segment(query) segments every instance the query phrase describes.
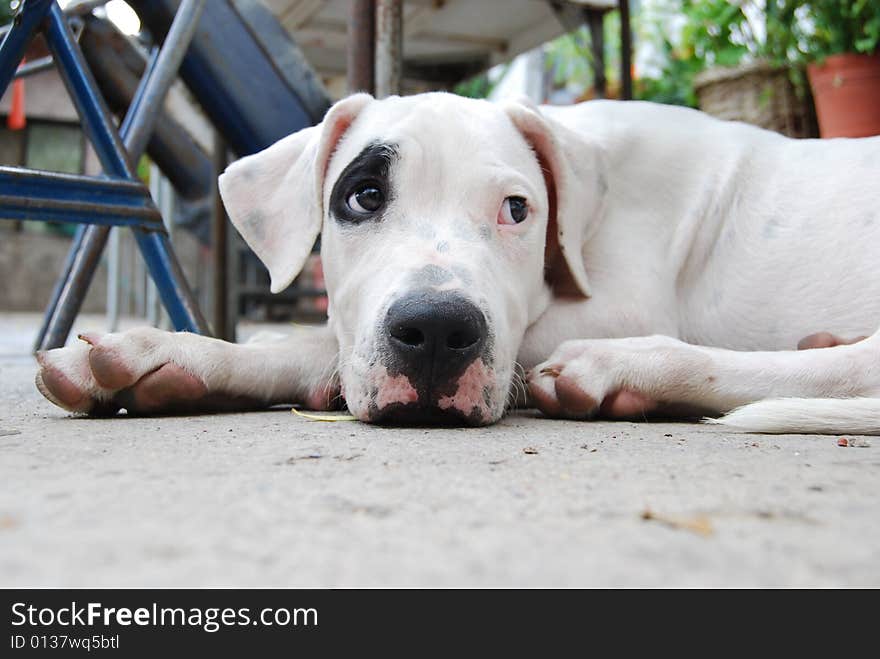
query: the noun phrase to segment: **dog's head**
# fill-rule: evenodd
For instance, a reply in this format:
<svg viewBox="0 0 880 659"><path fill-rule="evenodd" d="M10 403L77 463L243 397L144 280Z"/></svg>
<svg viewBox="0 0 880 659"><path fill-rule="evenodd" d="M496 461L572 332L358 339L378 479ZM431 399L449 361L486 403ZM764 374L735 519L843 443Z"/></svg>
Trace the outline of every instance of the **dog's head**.
<svg viewBox="0 0 880 659"><path fill-rule="evenodd" d="M546 309L554 290L559 294L589 296L589 286L581 252L586 222L600 211L601 191L598 149L578 134L541 115L537 108L516 104L504 106L440 93L376 101L364 93L346 98L331 108L321 125L295 133L260 153L236 161L220 178L220 189L232 222L270 271L273 293L285 289L297 275L319 233L330 308L329 318L339 343L339 378L351 412L364 421L492 423L501 417L514 385L516 356L526 328Z"/></svg>

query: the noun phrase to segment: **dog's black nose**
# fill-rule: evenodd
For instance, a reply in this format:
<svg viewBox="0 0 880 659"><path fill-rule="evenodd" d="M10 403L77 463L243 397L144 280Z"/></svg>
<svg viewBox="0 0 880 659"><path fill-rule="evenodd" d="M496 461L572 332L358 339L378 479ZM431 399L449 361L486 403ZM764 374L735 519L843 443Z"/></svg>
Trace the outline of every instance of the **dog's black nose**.
<svg viewBox="0 0 880 659"><path fill-rule="evenodd" d="M393 354L392 358L400 363L400 370L408 375L411 381L417 378L423 386L440 385L461 373L481 352L485 346L487 338L487 323L484 315L479 308L459 294L431 292L413 293L398 300L390 307L385 320L386 335Z"/></svg>

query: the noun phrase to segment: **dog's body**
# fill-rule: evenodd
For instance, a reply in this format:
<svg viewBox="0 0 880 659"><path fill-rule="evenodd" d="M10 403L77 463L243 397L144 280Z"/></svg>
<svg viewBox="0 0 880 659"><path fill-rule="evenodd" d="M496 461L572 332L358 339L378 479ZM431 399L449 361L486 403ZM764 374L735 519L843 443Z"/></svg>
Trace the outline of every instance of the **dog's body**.
<svg viewBox="0 0 880 659"><path fill-rule="evenodd" d="M607 156L608 195L604 212L583 252L593 290L591 300L577 304L556 303L528 335L547 335L550 342L535 338L534 359L541 360L564 339L625 337L660 333L694 344L742 350L792 350L803 336L822 329L849 336L870 334L880 326L880 274L872 264L880 255L880 193L872 181L880 181L880 138L856 140L793 140L740 123L722 122L696 111L652 104L600 101L562 108L543 108L544 112L599 143ZM547 325L571 329L564 337Z"/></svg>
<svg viewBox="0 0 880 659"><path fill-rule="evenodd" d="M323 122L231 166L220 185L231 219L271 271L274 291L284 288L298 272L319 231L331 307L329 327L301 332L282 342L237 346L192 335L143 330L102 337L40 356L39 388L55 403L78 412L137 412L261 406L282 401L325 407L341 387L352 413L367 421L496 421L513 398L516 364L528 370L532 401L547 414L572 418L639 416L647 412L719 414L758 401L721 420L741 428L771 431L880 432L880 279L874 258L880 248L880 139L795 141L742 124L718 121L696 111L644 103L592 102L566 108L500 107L440 93L378 102L360 94L338 103ZM812 342L817 346L843 343L834 337L872 336L850 345L795 352L799 340L820 330L833 332Z"/></svg>

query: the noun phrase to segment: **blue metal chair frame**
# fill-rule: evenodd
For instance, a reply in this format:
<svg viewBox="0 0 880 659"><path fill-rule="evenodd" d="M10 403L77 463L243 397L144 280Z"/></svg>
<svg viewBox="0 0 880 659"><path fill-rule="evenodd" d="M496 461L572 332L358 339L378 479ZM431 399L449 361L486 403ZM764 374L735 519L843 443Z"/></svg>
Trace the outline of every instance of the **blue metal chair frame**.
<svg viewBox="0 0 880 659"><path fill-rule="evenodd" d="M62 12L55 0L24 0L11 28L0 45L0 95L6 89L13 78L27 46L38 31L42 31L61 75L80 116L83 129L94 147L104 171L104 177L78 176L0 166L0 219L70 222L85 225L110 225L130 227L175 329L208 334L207 327L178 264L160 215L146 187L137 177L110 114Z"/></svg>

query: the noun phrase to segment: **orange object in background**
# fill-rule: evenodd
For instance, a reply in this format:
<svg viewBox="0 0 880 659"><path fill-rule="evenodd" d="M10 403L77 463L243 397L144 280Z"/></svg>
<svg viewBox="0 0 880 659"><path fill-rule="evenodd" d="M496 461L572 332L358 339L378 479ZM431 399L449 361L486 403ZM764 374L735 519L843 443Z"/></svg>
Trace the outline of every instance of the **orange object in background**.
<svg viewBox="0 0 880 659"><path fill-rule="evenodd" d="M7 118L7 127L11 130L23 130L26 126L25 103L25 88L23 79L14 79L12 86L12 95L10 112ZM22 60L23 65L26 60Z"/></svg>
<svg viewBox="0 0 880 659"><path fill-rule="evenodd" d="M812 64L808 66L808 73L813 92L821 136L825 138L842 137L863 137L880 135L880 54L869 55L846 53L828 56L823 64Z"/></svg>

